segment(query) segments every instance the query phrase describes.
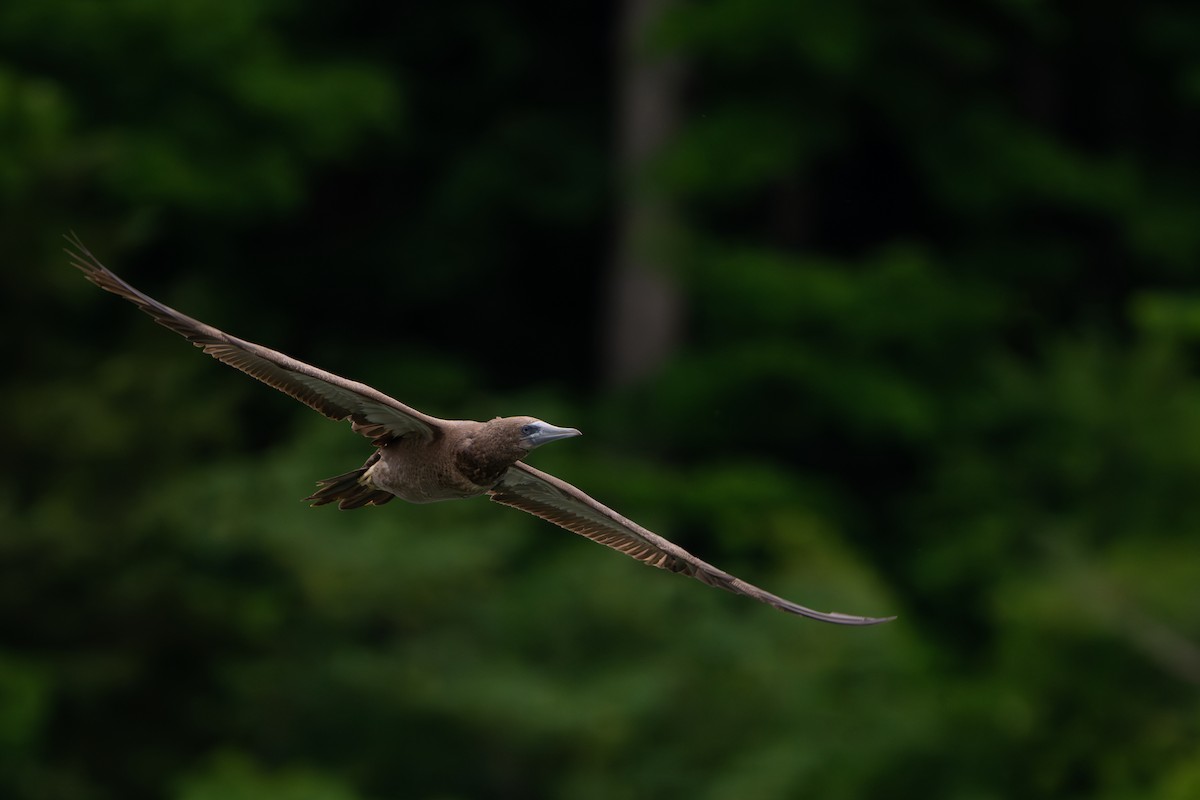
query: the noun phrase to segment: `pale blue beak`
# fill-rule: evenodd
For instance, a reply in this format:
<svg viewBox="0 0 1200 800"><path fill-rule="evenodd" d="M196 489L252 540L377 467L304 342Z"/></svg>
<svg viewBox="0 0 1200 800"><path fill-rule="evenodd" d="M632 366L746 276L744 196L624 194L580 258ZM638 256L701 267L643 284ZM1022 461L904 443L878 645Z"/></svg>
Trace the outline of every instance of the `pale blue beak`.
<svg viewBox="0 0 1200 800"><path fill-rule="evenodd" d="M535 429L524 437L531 449L553 441L582 435L579 430L572 428L564 428L551 425L543 422L535 424Z"/></svg>

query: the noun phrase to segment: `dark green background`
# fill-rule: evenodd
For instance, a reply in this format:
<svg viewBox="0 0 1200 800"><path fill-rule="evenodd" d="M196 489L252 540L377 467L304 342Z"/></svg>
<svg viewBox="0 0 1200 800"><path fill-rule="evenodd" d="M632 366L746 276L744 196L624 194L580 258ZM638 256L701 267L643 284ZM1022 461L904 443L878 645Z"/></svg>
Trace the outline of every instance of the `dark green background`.
<svg viewBox="0 0 1200 800"><path fill-rule="evenodd" d="M304 4L296 0L6 0L0 7L0 250L4 361L0 504L0 794L6 798L725 798L1200 798L1200 8L1181 3L720 0L667 4L642 49L681 68L674 135L631 174L619 168L621 8L605 3ZM477 418L526 412L586 432L531 459L711 561L808 606L901 618L872 630L822 626L664 574L486 500L341 512L300 504L317 479L355 467L370 450L365 440L207 358L80 277L59 251L68 228L137 286L210 323L373 385L434 415ZM629 208L666 209L650 257L683 301L681 339L658 369L629 385L605 379L612 265Z"/></svg>

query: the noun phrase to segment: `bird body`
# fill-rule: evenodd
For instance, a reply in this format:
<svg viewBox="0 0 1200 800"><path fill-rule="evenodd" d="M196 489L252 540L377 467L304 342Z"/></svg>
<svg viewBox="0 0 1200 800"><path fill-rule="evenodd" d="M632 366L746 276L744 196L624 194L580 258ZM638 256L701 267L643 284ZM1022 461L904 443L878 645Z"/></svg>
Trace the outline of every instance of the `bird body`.
<svg viewBox="0 0 1200 800"><path fill-rule="evenodd" d="M468 420L443 420L431 438L409 436L377 439L378 449L360 470L320 482L322 489L307 499L316 501L313 505L322 505L336 501L343 510L369 504L381 505L394 497L417 504L482 496L499 483L505 472L531 449L553 439L579 435L577 430L551 426L533 417L496 418L485 423ZM352 491L347 481L352 475L357 488ZM369 498L364 492L374 492Z"/></svg>
<svg viewBox="0 0 1200 800"><path fill-rule="evenodd" d="M484 494L491 486L470 477L459 467L460 457L459 452L469 440L470 429L476 428L481 424L473 421L461 421L459 425L449 426L445 435L430 443L419 442L403 439L382 445L377 452L378 460L367 471L364 477L374 485L409 503L424 503L455 499L464 499Z"/></svg>
<svg viewBox="0 0 1200 800"><path fill-rule="evenodd" d="M372 440L376 448L361 468L318 482L318 489L307 499L317 506L336 502L343 510L383 504L396 497L415 504L488 495L493 501L519 509L656 567L690 576L708 585L746 596L793 614L836 624L871 625L892 619L814 611L745 582L705 562L662 537L632 522L568 483L523 463L529 452L545 443L581 435L577 429L558 427L529 416L499 417L486 422L440 419L418 411L366 385L337 376L273 350L233 336L183 314L138 291L102 265L75 236L67 236L71 261L92 283L137 305L158 323L184 337L215 358L283 392L334 420L349 420L353 431Z"/></svg>

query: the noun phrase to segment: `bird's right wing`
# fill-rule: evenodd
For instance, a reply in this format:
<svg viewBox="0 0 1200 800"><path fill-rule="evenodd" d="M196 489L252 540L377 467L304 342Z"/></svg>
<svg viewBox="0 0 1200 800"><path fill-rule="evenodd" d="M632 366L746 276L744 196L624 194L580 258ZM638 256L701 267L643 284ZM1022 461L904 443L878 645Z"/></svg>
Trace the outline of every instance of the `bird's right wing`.
<svg viewBox="0 0 1200 800"><path fill-rule="evenodd" d="M703 561L669 541L625 518L590 497L572 485L519 461L508 469L500 481L489 493L492 500L522 510L626 554L654 567L688 575L706 584L757 600L786 612L827 622L846 625L871 625L891 620L895 617L875 618L816 611L789 601L750 584Z"/></svg>
<svg viewBox="0 0 1200 800"><path fill-rule="evenodd" d="M157 322L187 339L213 357L296 399L333 420L349 419L356 432L378 441L412 435L431 440L441 433L441 421L407 406L368 386L319 369L273 350L232 336L174 310L137 290L106 268L72 233L66 239L73 248L67 250L73 264L94 284L133 303Z"/></svg>

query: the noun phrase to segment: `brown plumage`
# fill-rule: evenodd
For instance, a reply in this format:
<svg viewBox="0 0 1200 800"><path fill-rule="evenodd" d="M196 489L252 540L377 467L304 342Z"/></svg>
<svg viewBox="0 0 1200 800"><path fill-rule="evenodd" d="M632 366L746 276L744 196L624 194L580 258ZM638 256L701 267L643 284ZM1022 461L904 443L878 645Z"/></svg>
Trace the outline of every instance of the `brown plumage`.
<svg viewBox="0 0 1200 800"><path fill-rule="evenodd" d="M257 344L234 337L180 313L142 293L112 273L73 235L68 236L70 261L94 284L137 305L158 323L179 334L215 358L295 398L333 420L349 420L354 431L371 439L377 448L361 468L319 482L317 491L307 499L317 506L336 502L342 510L383 504L396 497L415 503L488 495L494 501L517 508L653 566L690 576L706 584L743 595L790 613L837 624L866 625L893 620L814 611L755 587L709 564L602 505L573 486L520 461L533 448L558 439L579 435L578 430L553 426L531 417L496 418L488 422L436 419L399 402L370 387L324 371Z"/></svg>

